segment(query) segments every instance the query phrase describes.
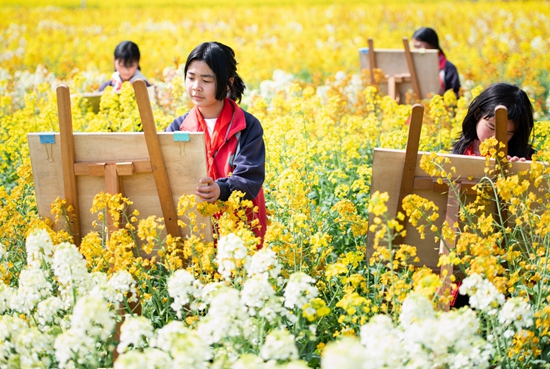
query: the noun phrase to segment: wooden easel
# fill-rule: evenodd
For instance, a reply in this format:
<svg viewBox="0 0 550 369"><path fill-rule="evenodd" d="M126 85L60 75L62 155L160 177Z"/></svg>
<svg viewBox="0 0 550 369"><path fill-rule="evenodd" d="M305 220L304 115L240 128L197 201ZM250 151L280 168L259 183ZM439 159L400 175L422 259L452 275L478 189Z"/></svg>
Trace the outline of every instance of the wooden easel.
<svg viewBox="0 0 550 369"><path fill-rule="evenodd" d="M457 177L454 181L458 187L458 194L449 190L449 185L445 183L438 183L438 179L428 176L420 169L418 164L423 154L418 152L422 123L423 105L417 104L412 107L407 145L405 151L376 149L374 155L371 193L377 190L389 192L390 200L387 205L389 217L396 216L398 211L405 214L402 205L402 201L408 194L419 193L424 197L435 202L443 212L444 218L457 234L459 230L455 227L459 221L460 201L460 195L476 194L472 188L484 174L485 158L446 154L452 161L452 165L457 168ZM417 252L423 264L439 272L444 284L438 291L442 295L450 290L451 284L450 276L454 273L452 265L437 267L439 255L447 255L456 245L456 236L449 248L442 239L437 248L427 239L421 240L415 228L405 219L403 223L407 232L405 239L399 236L392 241L394 245L405 243L410 245L417 246ZM504 144L499 150L505 157L507 153L507 111L505 107L499 105L495 111L496 139ZM369 237L369 243L367 247L367 258L373 253L372 242ZM526 168L530 164L524 163L513 163L519 169ZM449 310L449 305L441 305L442 310ZM476 173L475 178L469 179L469 173ZM439 226L443 220L439 219ZM393 182L394 177L399 179ZM433 252L438 249L437 253Z"/></svg>
<svg viewBox="0 0 550 369"><path fill-rule="evenodd" d="M160 146L146 85L144 81L135 81L134 86L150 160L139 159L128 161L108 161L79 163L75 162L75 155L69 87L62 85L57 88L57 93L59 117L64 187L64 194L68 204L73 206L77 215L76 219L69 225L75 240L75 244L79 245L81 239L80 216L76 175L83 175L105 177L105 193L124 195L122 177L132 175L136 173L153 173L167 231L171 236L180 237L181 233L177 221L177 212L172 196L162 152ZM109 225L112 231L112 220Z"/></svg>
<svg viewBox="0 0 550 369"><path fill-rule="evenodd" d="M387 83L386 86L387 94L394 99L399 101L402 90L406 89L405 85L410 85L417 99L425 97L430 93L437 93L439 89L438 65L436 56L437 52L433 50L415 51L410 50L408 38L403 38L404 50L381 49L375 50L372 37L368 39L368 49L360 49L360 60L362 68L368 68L370 72L370 83L375 84L375 73L374 69L379 68L384 72ZM421 59L420 63L421 73L417 71L417 62ZM429 58L432 62L425 65L424 61ZM368 54L366 60L363 54ZM419 76L425 77L419 80ZM400 60L404 57L404 61Z"/></svg>
<svg viewBox="0 0 550 369"><path fill-rule="evenodd" d="M203 133L178 132L174 133L157 133L149 98L144 81L135 81L134 86L144 132L73 133L69 88L60 85L57 90L60 133L30 133L28 137L39 215L45 218L49 216L50 205L58 197L64 198L74 208L76 217L68 224L77 246L83 235L95 229L91 226L96 217L88 212L96 194L102 191L113 194L122 194L135 203L130 207L140 210L140 217L163 216L167 233L177 238L191 231L178 227L178 220L187 221L183 215L178 217L175 205L182 194L194 194L199 179L207 175L207 167ZM206 242L212 240L210 218L197 214L197 224ZM108 222L110 232L114 230Z"/></svg>

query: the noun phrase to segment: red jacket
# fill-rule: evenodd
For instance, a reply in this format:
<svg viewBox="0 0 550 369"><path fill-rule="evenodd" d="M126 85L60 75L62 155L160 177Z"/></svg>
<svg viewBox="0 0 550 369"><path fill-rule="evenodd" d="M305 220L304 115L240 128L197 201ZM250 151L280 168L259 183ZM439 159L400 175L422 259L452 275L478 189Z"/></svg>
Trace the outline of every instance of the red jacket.
<svg viewBox="0 0 550 369"><path fill-rule="evenodd" d="M235 108L234 115L227 132L225 142L215 155L214 163L220 178L213 178L220 187L220 200L224 201L228 199L232 192L238 190L245 194L244 198L252 201L258 212L254 214L251 211L248 215L250 220L258 219L260 227L256 227L253 232L263 240L267 226L267 221L264 195L262 186L265 178L265 145L263 139L263 130L257 118L241 109L238 105L234 104ZM195 119L191 118L194 114L188 114L176 118L165 131L170 132L178 131L201 132L202 128Z"/></svg>

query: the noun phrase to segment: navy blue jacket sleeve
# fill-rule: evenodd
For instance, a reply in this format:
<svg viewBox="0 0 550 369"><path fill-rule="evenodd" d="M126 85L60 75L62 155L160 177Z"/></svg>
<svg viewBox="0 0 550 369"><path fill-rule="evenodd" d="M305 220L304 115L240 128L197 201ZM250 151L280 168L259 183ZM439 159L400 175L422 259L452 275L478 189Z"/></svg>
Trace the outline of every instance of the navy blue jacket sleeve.
<svg viewBox="0 0 550 369"><path fill-rule="evenodd" d="M225 201L233 191L240 191L245 193L244 199L253 200L258 194L263 184L265 177L265 146L263 138L263 129L258 119L245 111L246 127L241 133L240 140L240 149L234 160L234 169L231 177L221 178L216 181L220 187L220 200Z"/></svg>
<svg viewBox="0 0 550 369"><path fill-rule="evenodd" d="M113 86L112 80L109 80L109 81L102 83L99 88L98 91L101 92L108 86Z"/></svg>
<svg viewBox="0 0 550 369"><path fill-rule="evenodd" d="M165 132L178 132L180 131L180 127L187 114L184 115L179 117L178 117L175 119L173 121L164 131Z"/></svg>
<svg viewBox="0 0 550 369"><path fill-rule="evenodd" d="M460 89L460 82L458 72L456 66L454 66L451 62L447 61L444 68L445 78L445 86L446 90L451 89L454 91L457 97Z"/></svg>

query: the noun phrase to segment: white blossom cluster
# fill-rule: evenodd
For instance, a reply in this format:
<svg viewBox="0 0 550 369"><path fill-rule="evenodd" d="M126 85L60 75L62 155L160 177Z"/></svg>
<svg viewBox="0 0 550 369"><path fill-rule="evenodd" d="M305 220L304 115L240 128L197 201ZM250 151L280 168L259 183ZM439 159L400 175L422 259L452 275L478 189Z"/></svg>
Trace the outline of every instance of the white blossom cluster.
<svg viewBox="0 0 550 369"><path fill-rule="evenodd" d="M298 360L298 351L295 342L295 336L291 334L286 330L276 329L268 334L263 345L260 350L261 357L266 361L273 360L277 361L278 360Z"/></svg>
<svg viewBox="0 0 550 369"><path fill-rule="evenodd" d="M499 312L498 317L499 322L505 330L504 335L505 338L511 338L515 333L520 331L525 328L531 327L534 323L534 314L530 304L526 301L518 297L514 297L507 300Z"/></svg>
<svg viewBox="0 0 550 369"><path fill-rule="evenodd" d="M4 346L0 346L0 360L21 363L22 367L51 367L51 359L55 357L60 368L70 368L89 361L91 356L96 355L98 342L106 342L112 335L115 322L107 302L118 305L126 295L136 296L135 281L127 271L119 271L110 278L104 273L88 273L85 260L74 244L64 243L54 246L47 231L39 229L32 232L27 239L27 264L18 277L18 286L12 288L0 282L0 311L3 324L12 331L14 322L19 322L17 330L3 337ZM19 313L28 317L29 323L18 318Z"/></svg>
<svg viewBox="0 0 550 369"><path fill-rule="evenodd" d="M268 248L263 248L248 258L246 263L245 268L249 277L266 273L268 273L270 278L276 279L279 277L282 267L278 261L276 253L272 250Z"/></svg>
<svg viewBox="0 0 550 369"><path fill-rule="evenodd" d="M69 368L73 367L75 362L81 365L88 362L89 358L96 353L96 341L106 341L113 332L115 325L113 314L109 309L105 300L96 296L84 296L77 301L74 307L72 315L70 319L70 328L57 337L55 343L55 356L59 363L59 368Z"/></svg>
<svg viewBox="0 0 550 369"><path fill-rule="evenodd" d="M16 316L4 315L0 315L0 368L10 368L14 367L23 368L50 368L51 362L50 357L54 355L53 344L53 336L42 332L36 327L30 327L26 321Z"/></svg>
<svg viewBox="0 0 550 369"><path fill-rule="evenodd" d="M321 367L326 369L336 367L341 369L358 368L362 369L393 368L488 368L493 350L492 346L478 335L479 323L475 313L469 309L464 309L435 313L431 302L421 294L413 292L404 301L399 325L395 326L390 317L383 315L375 316L361 328L361 337L360 341L349 338L329 344L323 354Z"/></svg>
<svg viewBox="0 0 550 369"><path fill-rule="evenodd" d="M306 304L318 295L318 289L314 286L315 280L304 272L296 272L291 275L287 284L284 294L284 300L285 298L284 306L289 309L297 308L300 309Z"/></svg>
<svg viewBox="0 0 550 369"><path fill-rule="evenodd" d="M246 307L240 298L238 290L231 288L223 288L212 299L209 310L206 316L199 321L198 330L199 334L210 344L219 343L225 338L242 337L247 339L251 337L253 332L249 331L252 327L249 323L249 317Z"/></svg>
<svg viewBox="0 0 550 369"><path fill-rule="evenodd" d="M220 237L217 247L216 261L218 265L218 271L223 278L230 279L233 271L237 268L236 261L243 261L247 255L247 249L241 238L232 233L228 235Z"/></svg>
<svg viewBox="0 0 550 369"><path fill-rule="evenodd" d="M94 276L96 278L96 282L92 276L92 284L95 284L89 295L101 297L107 301L114 303L122 303L125 296L128 296L128 301L132 302L137 300L136 283L131 274L124 270L122 270L117 272L108 279L105 274L102 273Z"/></svg>
<svg viewBox="0 0 550 369"><path fill-rule="evenodd" d="M117 347L117 351L122 354L126 352L129 347L138 348L148 347L149 339L153 336L154 332L153 326L150 320L142 316L127 316L121 326L120 337L120 341Z"/></svg>
<svg viewBox="0 0 550 369"><path fill-rule="evenodd" d="M486 313L489 315L496 315L498 311L498 307L504 303L505 298L503 294L499 292L493 284L476 273L464 279L459 289L460 294L469 295L469 304L472 308L477 309Z"/></svg>
<svg viewBox="0 0 550 369"><path fill-rule="evenodd" d="M122 354L115 363L114 368L119 369L142 368L173 368L206 369L210 367L209 363L213 356L212 349L196 331L186 327L182 322L172 321L160 329L155 333L151 324L146 318L135 318L129 317L121 327L121 342L116 349ZM145 347L145 341L149 341L149 346L141 352L133 350L125 350L130 346L137 348ZM164 366L158 366L160 362ZM154 362L155 358L159 362Z"/></svg>
<svg viewBox="0 0 550 369"><path fill-rule="evenodd" d="M201 286L200 282L196 280L191 273L184 269L179 269L170 276L167 283L168 294L175 300L173 302L170 307L175 311L179 319L182 319L182 308L193 301L193 308L197 309L197 304L191 297L198 296Z"/></svg>

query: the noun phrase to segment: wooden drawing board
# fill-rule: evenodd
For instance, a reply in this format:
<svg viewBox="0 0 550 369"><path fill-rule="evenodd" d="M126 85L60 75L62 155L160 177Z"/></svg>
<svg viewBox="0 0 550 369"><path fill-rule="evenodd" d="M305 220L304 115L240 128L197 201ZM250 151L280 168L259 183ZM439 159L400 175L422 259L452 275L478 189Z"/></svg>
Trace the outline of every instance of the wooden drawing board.
<svg viewBox="0 0 550 369"><path fill-rule="evenodd" d="M376 148L374 151L372 177L371 194L377 191L389 193L388 210L388 217L393 218L397 213L401 182L405 159L405 151L397 150ZM422 170L419 163L422 156L429 154L424 152L418 152L412 193L434 202L439 207L439 217L435 224L440 227L447 214L448 202L448 189L446 185L438 185L436 181ZM417 254L420 260L419 265L425 265L434 270L440 270L437 266L440 253L440 243L434 240L435 234L429 231L429 225L425 230L425 239L421 239L418 230L407 221L405 226L407 234L402 243L417 247ZM450 163L444 166L449 173L451 167L456 167L457 179L472 183L477 183L479 179L485 176L485 158L481 157L467 156L448 154L437 154L441 156L445 156L450 159ZM530 162L513 162L509 170L510 174L530 169ZM369 233L367 245L367 256L369 259L373 251L373 234ZM467 200L473 201L475 195L465 195ZM369 224L371 224L374 216L369 214Z"/></svg>
<svg viewBox="0 0 550 369"><path fill-rule="evenodd" d="M440 89L439 72L439 59L437 50L430 50L423 49L419 50L410 50L414 64L422 98L439 93ZM403 49L374 49L375 67L381 69L386 76L400 76L410 74L405 52ZM412 81L406 78L401 82L396 84L397 92L399 95L400 101L405 102L405 94L409 91L413 91ZM370 61L369 48L359 48L360 69L370 69ZM381 85L382 92L388 93L386 84Z"/></svg>
<svg viewBox="0 0 550 369"><path fill-rule="evenodd" d="M138 209L140 213L139 219L143 219L151 215L163 216L144 134L140 133L82 133L74 132L74 140L75 162L74 166L77 183L81 231L83 236L92 231L98 231L92 227L92 221L97 220L97 214L90 213L94 196L98 193L106 190L105 177L100 175L94 175L93 171L97 169L97 163L118 163L133 162L133 174L120 176L124 196L134 202L129 210ZM194 194L199 179L207 176L204 133L157 133L164 158L173 200L176 206L182 194ZM64 198L65 191L63 178L62 157L59 133L29 133L28 138L39 216L52 218L49 205L58 197ZM208 241L212 239L212 232L210 219L197 214L200 231ZM183 135L188 134L188 141L179 141ZM190 231L186 227L181 233L186 236ZM187 220L183 217L178 218L187 224ZM55 143L40 143L46 141Z"/></svg>

